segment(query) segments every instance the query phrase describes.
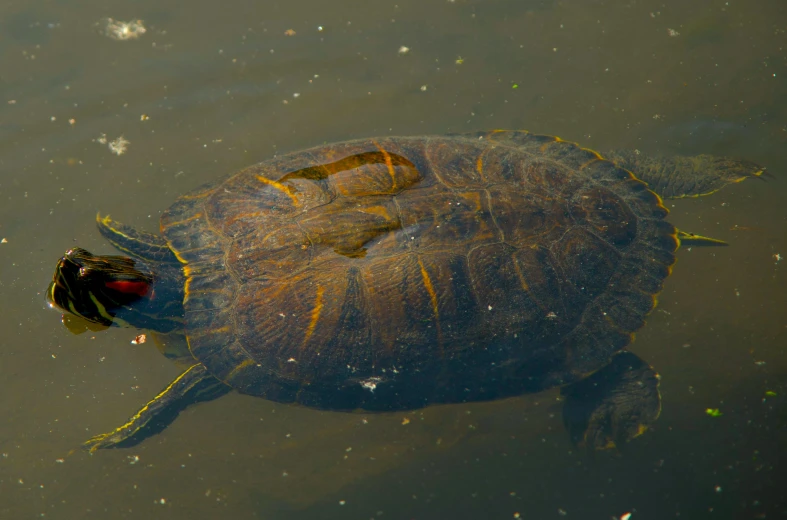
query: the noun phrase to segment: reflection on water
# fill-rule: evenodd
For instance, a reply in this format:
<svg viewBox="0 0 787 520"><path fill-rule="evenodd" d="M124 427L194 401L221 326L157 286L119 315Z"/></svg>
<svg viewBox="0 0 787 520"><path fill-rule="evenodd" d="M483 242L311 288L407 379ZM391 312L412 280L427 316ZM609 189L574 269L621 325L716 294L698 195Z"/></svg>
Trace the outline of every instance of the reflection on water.
<svg viewBox="0 0 787 520"><path fill-rule="evenodd" d="M340 2L191 3L176 7L153 2L87 4L44 1L1 6L0 190L0 325L5 334L0 356L5 398L0 401L0 518L121 518L143 515L159 518L515 518L607 518L633 512L632 518L769 518L783 515L786 372L785 284L787 220L783 210L787 106L783 103L787 14L781 0L740 3L533 1ZM169 429L140 446L88 455L75 449L86 438L118 423L179 372L152 344L132 345L134 329L70 335L44 302L56 259L76 244L100 255L113 252L93 228L97 210L155 233L159 215L178 195L216 177L283 152L354 137L476 131L494 128L520 128L559 135L598 149L630 148L669 153L724 153L766 164L774 178L727 187L713 197L670 202L670 220L683 229L729 241L729 248L684 248L654 312L631 349L659 369L664 409L653 429L618 453L587 457L573 449L562 426L557 391L489 403L445 406L389 415L327 413L234 395L187 410ZM144 21L146 32L135 40L110 40L94 23L107 18ZM98 141L101 135L129 140L127 152L119 157Z"/></svg>

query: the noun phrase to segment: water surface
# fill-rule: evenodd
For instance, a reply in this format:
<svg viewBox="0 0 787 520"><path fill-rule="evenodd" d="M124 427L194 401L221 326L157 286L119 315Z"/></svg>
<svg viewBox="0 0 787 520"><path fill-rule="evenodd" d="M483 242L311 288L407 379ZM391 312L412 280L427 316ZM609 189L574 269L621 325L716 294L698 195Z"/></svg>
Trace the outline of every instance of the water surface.
<svg viewBox="0 0 787 520"><path fill-rule="evenodd" d="M787 221L784 147L787 142L787 6L782 0L722 1L455 0L233 2L37 2L6 2L0 9L0 219L0 328L3 332L0 369L4 383L0 408L0 516L4 518L413 518L609 518L633 511L633 518L776 518L787 515L784 493L787 411L787 260ZM179 194L213 178L286 151L356 137L473 131L496 128L519 128L558 135L597 149L628 147L668 153L724 153L766 163L773 179L730 186L712 197L669 202L672 223L731 242L729 248L684 248L654 312L631 348L661 372L664 411L655 427L620 453L586 457L572 447L562 427L557 391L490 403L433 407L412 413L361 415L320 412L233 394L187 410L165 432L136 447L89 455L77 449L83 440L117 425L179 373L151 344L132 346L133 329L70 335L44 303L44 293L59 255L76 244L98 254L112 252L94 228L97 211L155 232L159 215ZM147 31L135 41L110 40L95 23L106 18L143 21ZM99 140L128 139L128 152L117 157ZM719 408L723 416L708 417L706 408Z"/></svg>

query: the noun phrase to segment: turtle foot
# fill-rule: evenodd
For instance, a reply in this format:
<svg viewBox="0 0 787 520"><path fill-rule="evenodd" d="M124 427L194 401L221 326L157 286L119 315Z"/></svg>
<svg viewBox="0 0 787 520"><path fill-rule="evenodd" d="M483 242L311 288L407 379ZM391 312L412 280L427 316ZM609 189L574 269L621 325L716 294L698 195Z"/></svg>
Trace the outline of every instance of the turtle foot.
<svg viewBox="0 0 787 520"><path fill-rule="evenodd" d="M565 398L563 413L564 424L576 445L590 449L608 449L622 446L630 440L642 434L660 416L661 402L658 388L659 376L648 364L630 352L621 352L613 357L610 363L590 376L564 388L561 393Z"/></svg>

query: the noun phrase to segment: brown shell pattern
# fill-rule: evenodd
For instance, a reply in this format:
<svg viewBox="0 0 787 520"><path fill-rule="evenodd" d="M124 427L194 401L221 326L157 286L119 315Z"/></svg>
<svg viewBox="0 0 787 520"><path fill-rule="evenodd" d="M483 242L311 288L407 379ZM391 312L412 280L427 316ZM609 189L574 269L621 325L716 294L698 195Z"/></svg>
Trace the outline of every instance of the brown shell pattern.
<svg viewBox="0 0 787 520"><path fill-rule="evenodd" d="M604 365L611 354L627 345L654 305L654 298L674 261L675 229L663 220L667 213L658 197L626 171L574 144L525 132L492 132L472 135L361 140L320 147L263 162L179 199L162 217L162 231L185 266L187 330L191 352L216 376L243 392L276 400L334 409L403 409L434 403L496 398L570 382Z"/></svg>

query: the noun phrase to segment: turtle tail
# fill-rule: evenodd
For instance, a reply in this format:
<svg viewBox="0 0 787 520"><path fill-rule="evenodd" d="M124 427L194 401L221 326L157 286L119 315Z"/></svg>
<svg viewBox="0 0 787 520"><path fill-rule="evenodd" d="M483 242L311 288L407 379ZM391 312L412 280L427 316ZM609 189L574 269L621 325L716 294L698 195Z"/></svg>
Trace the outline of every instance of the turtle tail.
<svg viewBox="0 0 787 520"><path fill-rule="evenodd" d="M764 168L753 162L705 154L693 156L675 156L647 155L635 150L612 150L602 155L617 165L632 172L639 179L647 183L649 188L664 198L696 197L711 194L729 184L740 182L749 178L759 178L764 174Z"/></svg>

